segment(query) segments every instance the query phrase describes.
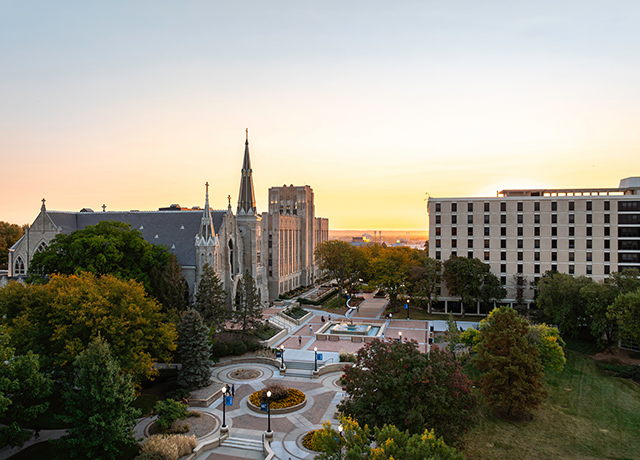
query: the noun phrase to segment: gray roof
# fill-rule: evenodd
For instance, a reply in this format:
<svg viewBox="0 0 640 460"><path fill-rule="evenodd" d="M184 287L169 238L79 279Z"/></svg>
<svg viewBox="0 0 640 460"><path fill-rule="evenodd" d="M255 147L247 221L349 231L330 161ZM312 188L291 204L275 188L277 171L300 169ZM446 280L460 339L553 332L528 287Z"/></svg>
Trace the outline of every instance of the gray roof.
<svg viewBox="0 0 640 460"><path fill-rule="evenodd" d="M160 211L99 212L70 212L46 211L54 223L66 234L103 221L115 221L129 223L132 228L141 232L145 240L151 243L164 245L177 256L179 266L196 266L195 241L195 236L199 234L200 226L204 211L200 210ZM226 211L211 211L215 233L218 234Z"/></svg>

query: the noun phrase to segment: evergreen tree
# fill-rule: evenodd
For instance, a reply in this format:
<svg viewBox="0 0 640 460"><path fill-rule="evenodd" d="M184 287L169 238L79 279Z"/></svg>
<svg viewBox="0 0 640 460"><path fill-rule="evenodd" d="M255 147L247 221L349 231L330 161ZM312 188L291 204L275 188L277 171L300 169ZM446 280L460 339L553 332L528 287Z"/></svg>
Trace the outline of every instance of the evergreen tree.
<svg viewBox="0 0 640 460"><path fill-rule="evenodd" d="M227 294L222 285L220 280L210 265L206 264L203 268L203 273L201 277L195 297L194 307L200 314L205 324L216 332L224 329L226 322L230 317L230 311L227 306Z"/></svg>
<svg viewBox="0 0 640 460"><path fill-rule="evenodd" d="M254 329L262 322L262 311L255 283L253 278L250 273L246 271L238 286L236 297L236 308L233 313L233 320L236 325L239 325L243 333Z"/></svg>
<svg viewBox="0 0 640 460"><path fill-rule="evenodd" d="M493 310L486 320L480 324L480 342L477 347L476 365L483 373L480 379L481 391L488 406L511 417L528 417L533 409L537 408L546 395L543 386L543 367L538 358L539 350L528 339L530 328L526 320L518 315L516 311L509 307L502 307Z"/></svg>
<svg viewBox="0 0 640 460"><path fill-rule="evenodd" d="M177 354L182 366L178 374L178 384L190 390L198 389L209 385L211 376L210 362L209 337L209 330L204 324L201 316L196 309L190 309L183 313L181 321L178 326Z"/></svg>
<svg viewBox="0 0 640 460"><path fill-rule="evenodd" d="M61 417L69 424L68 435L56 442L69 458L114 459L121 458L122 449L135 443L133 432L139 411L131 407L135 394L134 387L130 376L121 373L118 365L111 355L108 345L102 337L96 337L74 362L75 378L66 391L64 397L68 415Z"/></svg>

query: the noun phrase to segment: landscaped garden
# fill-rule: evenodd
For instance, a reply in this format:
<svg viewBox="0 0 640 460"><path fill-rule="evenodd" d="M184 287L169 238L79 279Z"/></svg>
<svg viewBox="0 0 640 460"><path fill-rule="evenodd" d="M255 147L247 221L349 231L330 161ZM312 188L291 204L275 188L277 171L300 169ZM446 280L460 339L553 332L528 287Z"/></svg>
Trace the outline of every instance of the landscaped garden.
<svg viewBox="0 0 640 460"><path fill-rule="evenodd" d="M286 409L303 404L306 400L306 395L301 391L293 388L289 388L277 383L272 383L265 388L250 394L249 401L254 407L260 407L262 402L269 402L269 406L271 410ZM267 394L270 390L272 396L268 397Z"/></svg>

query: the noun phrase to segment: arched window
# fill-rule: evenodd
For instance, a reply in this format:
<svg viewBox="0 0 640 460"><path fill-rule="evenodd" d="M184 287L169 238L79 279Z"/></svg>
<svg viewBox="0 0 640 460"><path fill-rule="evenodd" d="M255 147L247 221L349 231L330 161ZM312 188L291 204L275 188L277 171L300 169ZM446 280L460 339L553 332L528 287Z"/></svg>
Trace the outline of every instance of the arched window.
<svg viewBox="0 0 640 460"><path fill-rule="evenodd" d="M234 257L234 249L232 240L230 239L228 244L229 248L230 266L230 273L232 277L235 274Z"/></svg>
<svg viewBox="0 0 640 460"><path fill-rule="evenodd" d="M14 264L14 275L22 275L26 274L24 261L23 260L21 256L18 256Z"/></svg>
<svg viewBox="0 0 640 460"><path fill-rule="evenodd" d="M47 245L43 240L38 246L36 249L36 252L43 252L47 247Z"/></svg>

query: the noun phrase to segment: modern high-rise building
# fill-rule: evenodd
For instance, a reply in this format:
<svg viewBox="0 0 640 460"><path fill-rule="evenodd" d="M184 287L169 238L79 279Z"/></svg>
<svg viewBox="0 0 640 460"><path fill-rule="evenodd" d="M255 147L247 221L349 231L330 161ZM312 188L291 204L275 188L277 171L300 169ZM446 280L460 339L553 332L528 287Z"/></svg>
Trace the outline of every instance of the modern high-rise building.
<svg viewBox="0 0 640 460"><path fill-rule="evenodd" d="M628 268L640 268L640 176L622 179L618 188L552 189L499 190L496 197L480 197L428 198L429 226L429 252L433 258L444 261L452 256L477 258L490 265L492 273L497 275L507 290L507 297L501 303L514 304L520 301L530 302L533 298L535 284L546 271L553 270L573 275L585 275L597 280L606 279L610 273ZM459 299L450 297L444 285L436 310L456 313L460 310ZM486 313L490 306L478 305L478 313Z"/></svg>

